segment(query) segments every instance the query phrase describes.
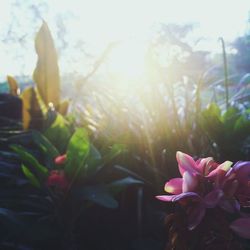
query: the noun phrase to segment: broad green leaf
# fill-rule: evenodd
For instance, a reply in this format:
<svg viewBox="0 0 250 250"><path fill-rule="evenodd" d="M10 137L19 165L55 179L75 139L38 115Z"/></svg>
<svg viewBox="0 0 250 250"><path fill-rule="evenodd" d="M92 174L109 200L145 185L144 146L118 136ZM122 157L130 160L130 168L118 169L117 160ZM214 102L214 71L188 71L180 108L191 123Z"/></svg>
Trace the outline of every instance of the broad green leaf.
<svg viewBox="0 0 250 250"><path fill-rule="evenodd" d="M21 96L23 103L23 129L27 129L31 127L36 128L41 128L43 124L42 124L41 120L43 120L46 113L46 108L40 97L36 88L30 87L28 88L27 88L22 92Z"/></svg>
<svg viewBox="0 0 250 250"><path fill-rule="evenodd" d="M7 77L8 85L9 83L10 93L11 95L18 96L20 91L20 90L18 86L18 84L14 77L8 75Z"/></svg>
<svg viewBox="0 0 250 250"><path fill-rule="evenodd" d="M143 181L136 179L132 177L128 177L118 180L114 181L108 185L109 188L114 194L119 192L125 189L129 186L136 185L143 185L144 183Z"/></svg>
<svg viewBox="0 0 250 250"><path fill-rule="evenodd" d="M66 120L64 119L62 115L58 114L57 115L55 120L52 124L47 130L43 133L46 138L54 145L55 145L58 150L63 154L66 149L66 147L71 136L71 132Z"/></svg>
<svg viewBox="0 0 250 250"><path fill-rule="evenodd" d="M65 100L61 102L58 106L57 108L56 106L56 110L62 115L63 115L63 116L67 114L68 109L69 105L69 101L67 100Z"/></svg>
<svg viewBox="0 0 250 250"><path fill-rule="evenodd" d="M222 119L223 122L228 122L226 121L232 122L236 120L237 120L237 119L240 115L240 110L234 107L229 107L227 111L223 114Z"/></svg>
<svg viewBox="0 0 250 250"><path fill-rule="evenodd" d="M24 90L21 96L22 97L23 105L23 127L24 129L28 129L31 121L31 115L30 113L32 105L32 101L34 100L34 91L32 87L29 87Z"/></svg>
<svg viewBox="0 0 250 250"><path fill-rule="evenodd" d="M35 41L35 46L38 57L37 65L35 70L33 74L33 78L37 86L39 92L45 104L53 103L55 107L59 105L60 99L60 86L59 69L57 61L57 55L53 40L50 31L45 21L42 25L37 35Z"/></svg>
<svg viewBox="0 0 250 250"><path fill-rule="evenodd" d="M44 136L39 132L34 130L32 132L32 136L34 140L35 143L48 155L53 159L59 155L60 154L53 144Z"/></svg>
<svg viewBox="0 0 250 250"><path fill-rule="evenodd" d="M249 117L250 113L250 110L247 110L246 112L239 117L235 123L234 127L234 131L237 135L238 140L245 139L249 136L250 132L250 121Z"/></svg>
<svg viewBox="0 0 250 250"><path fill-rule="evenodd" d="M2 225L3 226L9 229L13 233L19 233L20 235L20 231L18 230L22 229L23 224L22 223L19 218L17 214L9 209L3 208L1 206L0 211L0 221Z"/></svg>
<svg viewBox="0 0 250 250"><path fill-rule="evenodd" d="M212 103L208 108L203 111L201 115L200 120L201 125L204 130L209 136L210 137L217 142L221 141L223 140L224 132L224 126L221 120L220 111L219 107L216 104Z"/></svg>
<svg viewBox="0 0 250 250"><path fill-rule="evenodd" d="M116 208L118 207L118 203L107 190L105 187L101 186L87 186L89 187L84 187L79 193L81 198L85 200L88 200L99 205L109 208Z"/></svg>
<svg viewBox="0 0 250 250"><path fill-rule="evenodd" d="M89 154L85 162L85 166L87 174L85 175L90 175L96 172L97 169L103 165L102 162L102 157L100 153L97 149L93 144L91 144Z"/></svg>
<svg viewBox="0 0 250 250"><path fill-rule="evenodd" d="M228 109L222 117L222 120L224 124L224 128L225 132L229 138L230 137L231 137L234 131L234 127L236 122L240 116L240 110L234 107L229 107Z"/></svg>
<svg viewBox="0 0 250 250"><path fill-rule="evenodd" d="M127 177L122 179L114 181L113 182L109 184L109 186L118 187L126 187L132 185L143 185L144 183L143 181L136 179L132 177Z"/></svg>
<svg viewBox="0 0 250 250"><path fill-rule="evenodd" d="M71 176L74 174L79 173L83 169L85 161L88 156L90 149L90 144L88 136L87 131L79 128L75 132L71 138L67 149L67 159L65 169L66 173Z"/></svg>
<svg viewBox="0 0 250 250"><path fill-rule="evenodd" d="M12 150L18 154L22 161L26 163L27 164L31 165L31 167L35 168L38 172L40 174L44 176L47 176L48 174L48 169L40 164L37 160L32 154L28 153L26 149L19 145L11 145Z"/></svg>
<svg viewBox="0 0 250 250"><path fill-rule="evenodd" d="M26 166L22 164L22 170L27 179L28 179L33 186L39 188L41 187L40 183L36 177Z"/></svg>
<svg viewBox="0 0 250 250"><path fill-rule="evenodd" d="M120 154L125 151L126 148L124 144L116 144L112 145L112 146L109 152L103 157L104 159L105 164L107 162L108 162L113 159Z"/></svg>
<svg viewBox="0 0 250 250"><path fill-rule="evenodd" d="M214 103L211 103L207 109L208 114L211 116L218 117L219 119L221 115L221 111L218 105Z"/></svg>

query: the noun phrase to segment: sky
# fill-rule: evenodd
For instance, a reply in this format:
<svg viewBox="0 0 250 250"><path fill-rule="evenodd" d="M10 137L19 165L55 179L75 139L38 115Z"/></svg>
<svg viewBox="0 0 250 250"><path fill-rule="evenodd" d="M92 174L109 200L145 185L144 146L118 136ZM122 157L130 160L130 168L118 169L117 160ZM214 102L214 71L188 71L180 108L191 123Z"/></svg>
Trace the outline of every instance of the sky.
<svg viewBox="0 0 250 250"><path fill-rule="evenodd" d="M218 38L223 37L228 44L238 36L243 35L247 28L247 22L249 18L250 4L250 0L211 0L207 1L197 0L122 0L40 0L32 1L28 0L24 1L18 0L0 0L0 71L2 75L7 74L21 74L19 73L31 74L35 64L36 58L33 41L36 32L41 24L42 19L47 21L54 37L56 45L59 43L60 34L56 33L58 22L63 23L66 33L64 39L68 42L69 46L66 50L61 52L60 65L63 72L70 71L80 71L83 67L88 68L85 63L83 54L79 52L79 41L87 48L99 55L110 42L122 40L127 40L146 41L150 36L154 26L160 23L176 23L181 24L190 23L194 24L193 38L204 37L198 45L198 49L216 51L221 48L218 43ZM13 24L17 26L12 35L20 38L13 42L6 42L5 38L7 33L8 29ZM36 21L32 23L32 17L34 20L34 14L28 6L28 2L39 8L39 15L35 16ZM22 34L25 34L23 45L18 44ZM20 3L17 7L12 5L16 2Z"/></svg>

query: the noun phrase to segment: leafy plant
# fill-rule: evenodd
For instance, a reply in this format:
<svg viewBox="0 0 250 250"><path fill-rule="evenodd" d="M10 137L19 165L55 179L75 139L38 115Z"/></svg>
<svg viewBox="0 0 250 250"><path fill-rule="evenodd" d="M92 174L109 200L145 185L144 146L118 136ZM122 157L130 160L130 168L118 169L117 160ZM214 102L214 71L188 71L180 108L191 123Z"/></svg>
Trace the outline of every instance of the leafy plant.
<svg viewBox="0 0 250 250"><path fill-rule="evenodd" d="M64 248L67 249L77 243L75 232L79 226L78 220L85 218L86 214L91 213L91 209L95 204L107 208L118 208L118 202L114 197L128 186L135 185L141 185L144 183L132 177L113 180L105 174L108 162L119 153L121 148L117 145L109 149L103 157L100 153L90 141L87 132L83 129L78 128L73 134L68 144L65 156L60 156L58 150L50 143L48 139L38 132L33 131L31 134L32 149L26 148L20 145L10 145L17 158L20 158L21 168L17 160L18 175L13 174L13 179L21 183L20 190L16 190L16 184L7 190L3 187L7 195L0 196L0 206L7 211L14 214L18 223L20 223L20 231L24 227L30 229L23 234L21 240L17 235L19 231L13 236L19 243L23 242L29 245L36 246L35 241L44 241L48 248L50 245L50 239L57 239L63 235L68 236L61 238L58 244L58 249ZM43 162L41 164L34 154L38 150ZM11 138L11 142L16 141ZM37 220L42 223L37 224Z"/></svg>
<svg viewBox="0 0 250 250"><path fill-rule="evenodd" d="M247 160L249 156L249 150L247 141L249 140L250 127L250 123L249 114L250 110L248 109L242 111L236 107L230 106L227 111L223 114L220 108L216 104L212 103L209 107L202 112L200 121L205 133L206 133L214 144L215 147L218 147L219 159L229 159L233 161L237 161L238 159Z"/></svg>

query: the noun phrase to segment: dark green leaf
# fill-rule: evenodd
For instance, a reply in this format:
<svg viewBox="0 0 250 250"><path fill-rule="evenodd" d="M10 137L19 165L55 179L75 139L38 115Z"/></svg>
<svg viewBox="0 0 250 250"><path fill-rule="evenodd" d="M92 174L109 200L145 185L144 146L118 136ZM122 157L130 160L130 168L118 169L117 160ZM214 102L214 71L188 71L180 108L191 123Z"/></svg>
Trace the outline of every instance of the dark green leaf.
<svg viewBox="0 0 250 250"><path fill-rule="evenodd" d="M26 166L22 164L22 170L27 179L28 179L33 186L39 188L41 187L40 183L36 177Z"/></svg>
<svg viewBox="0 0 250 250"><path fill-rule="evenodd" d="M86 160L85 164L87 175L90 175L96 172L97 169L102 166L102 157L100 153L97 149L93 144L91 144L89 154Z"/></svg>
<svg viewBox="0 0 250 250"><path fill-rule="evenodd" d="M66 120L64 119L62 115L58 114L55 120L49 128L44 132L44 136L54 145L59 149L60 153L63 153L65 150L71 135L71 132Z"/></svg>
<svg viewBox="0 0 250 250"><path fill-rule="evenodd" d="M117 193L125 189L129 186L134 185L143 185L144 183L144 182L139 180L132 177L125 177L127 178L122 178L124 179L117 180L113 182L108 185L109 189L113 192L111 193Z"/></svg>
<svg viewBox="0 0 250 250"><path fill-rule="evenodd" d="M67 159L65 167L65 171L68 175L72 176L73 174L77 174L83 169L85 161L88 156L90 149L90 145L88 135L86 130L82 129L77 129L71 138L67 149Z"/></svg>
<svg viewBox="0 0 250 250"><path fill-rule="evenodd" d="M37 131L32 131L32 136L34 140L34 141L43 151L45 153L51 157L53 159L59 155L59 153L57 149L55 147L47 138Z"/></svg>
<svg viewBox="0 0 250 250"><path fill-rule="evenodd" d="M29 153L28 153L26 149L19 145L11 145L10 147L18 154L23 162L28 164L35 168L38 172L39 173L43 175L43 176L47 176L48 172L48 169L40 164L34 156Z"/></svg>
<svg viewBox="0 0 250 250"><path fill-rule="evenodd" d="M88 200L99 205L109 208L117 208L118 206L118 202L110 195L105 187L101 186L89 186L83 188L80 193L82 198L86 200Z"/></svg>

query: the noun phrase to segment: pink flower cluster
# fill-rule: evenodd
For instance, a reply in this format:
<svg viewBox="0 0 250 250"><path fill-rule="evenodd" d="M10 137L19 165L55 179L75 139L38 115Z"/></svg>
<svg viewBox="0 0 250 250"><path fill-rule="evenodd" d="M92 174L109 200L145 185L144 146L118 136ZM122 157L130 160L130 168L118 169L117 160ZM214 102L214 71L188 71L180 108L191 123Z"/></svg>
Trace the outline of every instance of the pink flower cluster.
<svg viewBox="0 0 250 250"><path fill-rule="evenodd" d="M69 188L70 184L70 183L63 169L59 169L61 170L51 170L49 175L47 179L46 185L49 187L56 187L63 191L65 191ZM62 155L61 155L55 158L54 161L56 165L62 165L66 162L67 156L66 158L66 154Z"/></svg>
<svg viewBox="0 0 250 250"><path fill-rule="evenodd" d="M165 191L170 194L157 196L158 200L169 202L178 202L187 209L188 223L189 230L194 229L203 219L207 209L218 207L230 213L235 213L240 217L231 223L230 228L238 235L245 238L250 239L250 215L244 214L241 212L241 208L246 207L250 207L250 162L239 162L232 166L232 162L228 161L221 164L216 163L211 157L200 159L196 161L190 156L178 151L176 155L179 169L182 178L175 178L168 181L165 185Z"/></svg>

